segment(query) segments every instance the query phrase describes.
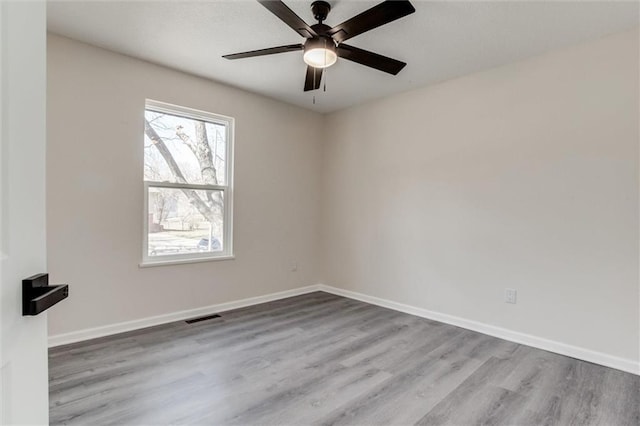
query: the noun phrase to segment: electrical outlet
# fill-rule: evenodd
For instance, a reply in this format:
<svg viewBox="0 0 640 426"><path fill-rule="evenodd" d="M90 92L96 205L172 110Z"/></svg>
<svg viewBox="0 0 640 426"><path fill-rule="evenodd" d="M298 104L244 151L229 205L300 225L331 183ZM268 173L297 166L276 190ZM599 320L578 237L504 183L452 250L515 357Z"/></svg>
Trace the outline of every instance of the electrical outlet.
<svg viewBox="0 0 640 426"><path fill-rule="evenodd" d="M509 288L505 288L505 303L507 303L516 304L517 298L517 290Z"/></svg>
<svg viewBox="0 0 640 426"><path fill-rule="evenodd" d="M291 272L297 272L298 270L298 262L296 261L292 261L290 265L290 268Z"/></svg>

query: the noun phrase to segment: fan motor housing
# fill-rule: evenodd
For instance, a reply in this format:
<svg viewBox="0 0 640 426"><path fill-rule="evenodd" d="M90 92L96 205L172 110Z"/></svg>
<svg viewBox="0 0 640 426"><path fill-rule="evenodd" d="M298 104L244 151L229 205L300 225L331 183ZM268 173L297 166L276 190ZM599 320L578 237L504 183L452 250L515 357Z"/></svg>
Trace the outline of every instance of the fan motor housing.
<svg viewBox="0 0 640 426"><path fill-rule="evenodd" d="M317 24L311 25L311 28L321 37L325 37L330 38L327 34L327 32L332 28L327 25L321 23Z"/></svg>
<svg viewBox="0 0 640 426"><path fill-rule="evenodd" d="M320 37L309 38L304 44L304 50L308 50L316 48L322 48L334 51L336 50L336 44L332 38L327 36L318 36Z"/></svg>

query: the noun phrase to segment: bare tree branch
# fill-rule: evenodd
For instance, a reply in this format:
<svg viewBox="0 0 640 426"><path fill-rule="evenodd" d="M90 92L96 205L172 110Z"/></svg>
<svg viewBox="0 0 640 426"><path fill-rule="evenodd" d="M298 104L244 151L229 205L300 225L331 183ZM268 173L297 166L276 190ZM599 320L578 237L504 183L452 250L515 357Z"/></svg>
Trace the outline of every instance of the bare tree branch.
<svg viewBox="0 0 640 426"><path fill-rule="evenodd" d="M200 165L202 177L205 183L214 184L218 184L216 170L213 163L213 159L207 135L205 122L197 121L193 124L195 125L196 141L196 157ZM215 193L207 192L207 197L211 203L223 204L220 198L221 193Z"/></svg>
<svg viewBox="0 0 640 426"><path fill-rule="evenodd" d="M183 174L179 166L163 140L157 133L145 118L145 133L150 140L164 159L175 178L178 183L188 183ZM216 215L205 201L199 197L195 190L181 189L190 202L206 220L212 223L216 220ZM214 191L206 191L206 192L212 207L214 207L220 212L222 208L222 201L217 197L213 197L209 194Z"/></svg>
<svg viewBox="0 0 640 426"><path fill-rule="evenodd" d="M183 126L177 126L176 129L176 135L189 147L193 154L197 156L196 149L195 145L188 135L183 131Z"/></svg>
<svg viewBox="0 0 640 426"><path fill-rule="evenodd" d="M171 153L162 139L157 133L145 118L145 133L152 143L158 150L162 156L165 160L169 168L176 178L179 183L187 183L187 182L179 166L173 157Z"/></svg>

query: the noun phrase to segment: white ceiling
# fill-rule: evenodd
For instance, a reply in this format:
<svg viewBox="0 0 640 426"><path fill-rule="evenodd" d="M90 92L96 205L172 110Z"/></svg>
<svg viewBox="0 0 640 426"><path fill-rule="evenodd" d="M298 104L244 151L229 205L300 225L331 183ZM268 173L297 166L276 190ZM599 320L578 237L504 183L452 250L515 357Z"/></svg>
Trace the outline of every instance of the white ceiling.
<svg viewBox="0 0 640 426"><path fill-rule="evenodd" d="M211 79L320 112L333 111L376 98L468 74L638 26L639 6L637 2L478 1L413 1L416 13L351 39L346 43L407 62L408 66L395 77L342 59L327 71L326 91L303 92L305 65L300 51L231 61L220 57L225 54L301 42L305 40L254 0L230 1L50 1L48 8L48 26L50 31L78 40ZM380 2L334 0L326 24L334 26ZM308 23L314 23L309 7L311 1L286 0L287 5Z"/></svg>

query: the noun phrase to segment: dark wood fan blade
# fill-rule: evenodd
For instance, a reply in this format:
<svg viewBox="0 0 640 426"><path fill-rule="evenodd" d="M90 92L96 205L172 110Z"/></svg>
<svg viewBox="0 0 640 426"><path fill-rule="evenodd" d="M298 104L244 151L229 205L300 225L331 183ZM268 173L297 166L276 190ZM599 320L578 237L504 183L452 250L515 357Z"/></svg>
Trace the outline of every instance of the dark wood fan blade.
<svg viewBox="0 0 640 426"><path fill-rule="evenodd" d="M368 51L344 44L342 44L337 47L337 53L339 57L394 75L398 74L406 65L406 63L381 55Z"/></svg>
<svg viewBox="0 0 640 426"><path fill-rule="evenodd" d="M320 87L323 70L322 68L315 68L308 66L307 68L304 89L304 91L316 90Z"/></svg>
<svg viewBox="0 0 640 426"><path fill-rule="evenodd" d="M295 31L303 37L308 38L316 37L317 33L285 4L281 1L270 1L258 0L262 5Z"/></svg>
<svg viewBox="0 0 640 426"><path fill-rule="evenodd" d="M328 32L336 42L340 43L365 32L381 26L408 15L415 12L413 5L407 0L398 1L392 0L387 0L348 20L332 28Z"/></svg>
<svg viewBox="0 0 640 426"><path fill-rule="evenodd" d="M224 55L223 58L230 59L236 59L268 55L287 52L301 50L305 47L301 44L295 44L293 45L289 45L269 48L239 53Z"/></svg>

